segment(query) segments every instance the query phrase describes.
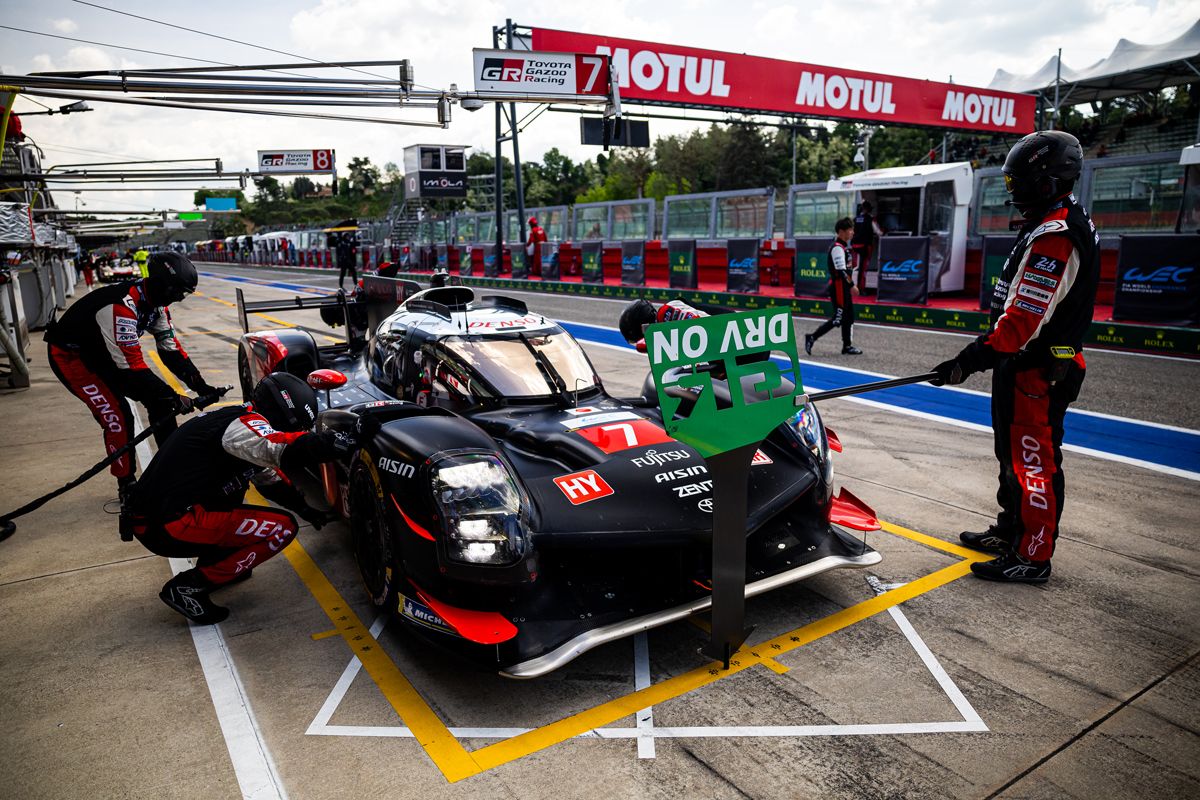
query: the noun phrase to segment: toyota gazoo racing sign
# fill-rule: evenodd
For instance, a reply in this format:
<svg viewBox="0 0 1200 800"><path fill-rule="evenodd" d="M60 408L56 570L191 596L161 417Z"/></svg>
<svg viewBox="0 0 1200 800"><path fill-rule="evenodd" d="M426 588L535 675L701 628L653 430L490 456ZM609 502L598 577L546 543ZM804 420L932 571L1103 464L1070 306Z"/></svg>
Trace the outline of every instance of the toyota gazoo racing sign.
<svg viewBox="0 0 1200 800"><path fill-rule="evenodd" d="M609 93L609 59L602 55L592 55L569 52L543 52L512 50L488 50L474 49L475 89L479 92L494 92L506 94L579 95L606 97Z"/></svg>
<svg viewBox="0 0 1200 800"><path fill-rule="evenodd" d="M1033 96L753 56L588 34L533 28L532 45L535 49L587 52L610 56L623 101L785 113L816 117L840 118L1021 134L1034 130L1035 100Z"/></svg>
<svg viewBox="0 0 1200 800"><path fill-rule="evenodd" d="M334 149L320 149L316 150L258 150L258 171L262 173L274 173L297 174L313 173L318 174L335 172Z"/></svg>

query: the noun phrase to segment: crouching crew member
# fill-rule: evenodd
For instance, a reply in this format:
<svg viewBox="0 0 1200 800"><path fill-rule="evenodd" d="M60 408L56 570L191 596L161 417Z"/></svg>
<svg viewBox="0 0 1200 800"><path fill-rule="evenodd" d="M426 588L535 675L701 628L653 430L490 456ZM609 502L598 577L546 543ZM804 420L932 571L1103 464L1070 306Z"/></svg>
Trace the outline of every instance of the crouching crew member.
<svg viewBox="0 0 1200 800"><path fill-rule="evenodd" d="M174 415L192 410L192 399L176 393L148 367L139 340L147 330L153 334L162 363L199 396L216 396L219 390L207 384L183 348L173 329L168 307L195 291L199 279L195 267L185 256L174 252L156 253L148 259L148 277L133 282L110 285L86 294L48 327L45 337L50 367L61 383L85 404L103 430L106 449L111 454L130 441L134 419L127 397L145 405L160 447L175 427ZM134 478L135 462L133 453L127 453L110 466L124 499Z"/></svg>
<svg viewBox="0 0 1200 800"><path fill-rule="evenodd" d="M694 308L680 300L669 301L657 307L645 299L638 299L628 304L619 318L618 328L624 339L640 351L645 353L644 332L645 327L651 324L710 316L705 312Z"/></svg>
<svg viewBox="0 0 1200 800"><path fill-rule="evenodd" d="M990 329L950 360L937 365L938 383L959 384L972 373L993 369L991 404L995 449L1000 466L997 522L984 532L964 532L960 537L967 546L999 554L996 560L971 564L978 577L999 581L1041 583L1048 579L1064 501L1061 445L1066 409L1078 396L1086 371L1081 341L1092 320L1099 273L1099 238L1093 222L1071 192L1081 170L1083 154L1078 139L1062 131L1042 131L1025 136L1010 151L1002 168L1011 202L1025 219L992 297Z"/></svg>
<svg viewBox="0 0 1200 800"><path fill-rule="evenodd" d="M311 507L286 477L307 467L346 455L354 443L342 434L311 432L317 413L317 397L304 381L290 374L275 372L263 379L255 389L252 403L209 412L182 425L159 450L136 485L129 504L130 525L139 541L151 552L168 557L198 557L197 566L175 576L164 585L159 595L163 602L197 624L214 624L226 618L229 610L212 602L210 592L250 576L252 569L280 552L297 534L297 522L292 513L273 508L244 504L244 495L252 482L266 498L287 507L319 529L329 516Z"/></svg>

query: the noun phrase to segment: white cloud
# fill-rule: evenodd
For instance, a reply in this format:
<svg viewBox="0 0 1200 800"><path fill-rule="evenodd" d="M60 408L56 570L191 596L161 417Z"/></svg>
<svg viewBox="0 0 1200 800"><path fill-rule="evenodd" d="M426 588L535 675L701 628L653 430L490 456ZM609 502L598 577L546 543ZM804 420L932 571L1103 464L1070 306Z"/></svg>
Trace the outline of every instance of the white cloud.
<svg viewBox="0 0 1200 800"><path fill-rule="evenodd" d="M69 18L50 19L50 26L56 31L63 34L68 34L73 33L78 30L78 24L73 20Z"/></svg>

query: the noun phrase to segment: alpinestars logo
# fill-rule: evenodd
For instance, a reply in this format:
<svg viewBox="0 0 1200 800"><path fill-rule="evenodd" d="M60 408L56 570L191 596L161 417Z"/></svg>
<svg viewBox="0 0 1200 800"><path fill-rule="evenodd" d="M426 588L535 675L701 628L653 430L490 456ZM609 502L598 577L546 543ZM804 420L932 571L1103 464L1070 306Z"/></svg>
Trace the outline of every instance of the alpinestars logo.
<svg viewBox="0 0 1200 800"><path fill-rule="evenodd" d="M1027 548L1027 555L1031 558L1046 544L1045 537L1045 526L1042 526L1038 533L1030 539L1030 543Z"/></svg>

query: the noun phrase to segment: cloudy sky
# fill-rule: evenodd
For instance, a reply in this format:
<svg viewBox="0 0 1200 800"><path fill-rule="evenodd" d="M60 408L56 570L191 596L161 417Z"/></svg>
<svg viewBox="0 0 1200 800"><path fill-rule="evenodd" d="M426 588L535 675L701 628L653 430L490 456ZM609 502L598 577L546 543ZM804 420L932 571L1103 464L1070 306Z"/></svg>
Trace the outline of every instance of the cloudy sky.
<svg viewBox="0 0 1200 800"><path fill-rule="evenodd" d="M113 13L97 5L320 60L411 59L418 85L441 88L471 85L471 48L491 45L491 27L511 15L517 23L758 55L903 76L986 86L998 67L1015 73L1034 72L1061 46L1065 65L1082 68L1108 55L1120 37L1155 44L1178 36L1200 17L1195 0L1074 0L1049 6L970 0L859 0L855 2L751 0L734 3L705 0L576 2L569 0L525 0L517 5L484 0L272 0L181 3L141 0L97 0L95 5L69 0L0 1L0 24L112 45L159 51L176 57L155 56L0 29L0 71L8 75L62 69L197 66L183 57L242 64L287 61L285 56ZM233 114L96 104L91 114L30 117L24 128L45 150L48 164L112 159L221 157L228 169L252 168L257 149L334 147L340 164L364 155L377 164L401 160L402 147L419 142L461 143L491 149L493 114L488 110L471 114L456 107L449 130L257 117ZM592 157L599 150L578 144L578 120L571 114L542 114L521 137L522 156L535 158L554 145L577 159ZM190 208L191 192L127 193L85 196L91 208ZM651 121L652 136L688 131L693 123ZM16 110L42 110L21 98ZM70 195L60 195L59 204L70 205Z"/></svg>

